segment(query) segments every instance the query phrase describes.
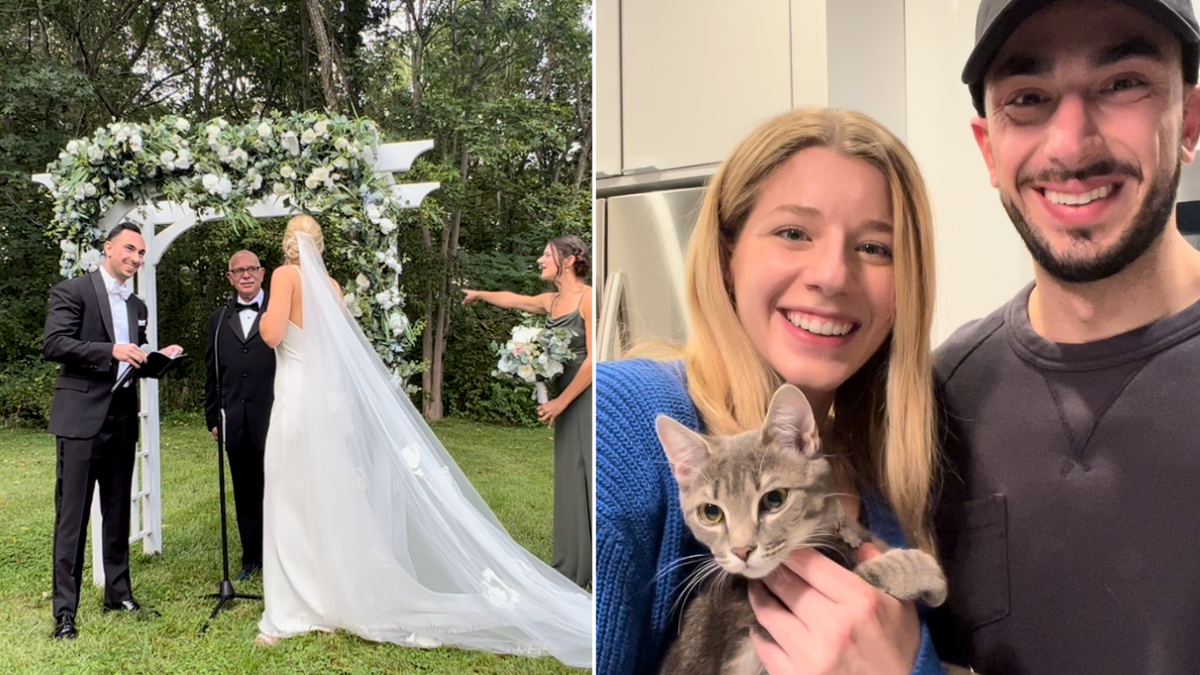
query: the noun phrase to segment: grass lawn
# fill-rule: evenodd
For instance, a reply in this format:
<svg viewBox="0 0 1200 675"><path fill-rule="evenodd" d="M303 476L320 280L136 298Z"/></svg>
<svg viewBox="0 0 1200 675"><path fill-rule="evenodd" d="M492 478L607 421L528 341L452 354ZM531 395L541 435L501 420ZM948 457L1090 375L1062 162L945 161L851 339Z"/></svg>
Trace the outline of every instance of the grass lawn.
<svg viewBox="0 0 1200 675"><path fill-rule="evenodd" d="M375 674L380 673L496 673L507 674L576 672L551 659L530 659L448 649L423 650L369 642L345 633L307 635L287 640L274 649L253 646L262 603L239 599L221 611L202 638L197 634L217 602L204 596L215 591L222 574L215 445L199 416L179 416L162 424L164 554L146 557L139 541L131 547L131 576L136 600L163 613L161 619L102 614L102 589L92 586L90 544L78 614L79 638L73 642L51 641L52 540L55 454L53 437L37 431L0 430L0 673L156 674L329 673ZM517 542L548 563L551 555L553 443L550 430L494 427L456 420L435 424L435 432ZM232 507L229 514L231 575L240 569L240 549ZM236 585L238 592L261 594L261 577Z"/></svg>

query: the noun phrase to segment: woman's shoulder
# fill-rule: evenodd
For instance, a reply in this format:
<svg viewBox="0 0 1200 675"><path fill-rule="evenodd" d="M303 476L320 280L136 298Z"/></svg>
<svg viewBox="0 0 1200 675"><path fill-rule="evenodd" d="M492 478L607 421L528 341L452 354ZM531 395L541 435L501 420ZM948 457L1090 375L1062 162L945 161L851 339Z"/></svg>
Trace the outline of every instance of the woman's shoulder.
<svg viewBox="0 0 1200 675"><path fill-rule="evenodd" d="M669 494L676 489L656 432L656 417L666 415L692 428L698 427L697 416L685 384L682 363L639 360L597 363L596 378L596 505L599 538L613 536L613 528L641 532L659 530L669 508Z"/></svg>
<svg viewBox="0 0 1200 675"><path fill-rule="evenodd" d="M693 429L699 428L697 413L686 389L682 364L678 362L661 362L645 360L624 361L599 363L596 370L596 425L598 476L606 471L629 478L636 477L645 480L657 480L655 469L665 469L666 463L657 437L656 418L661 415L668 416Z"/></svg>
<svg viewBox="0 0 1200 675"><path fill-rule="evenodd" d="M698 427L697 415L687 389L685 370L681 361L659 361L644 359L625 360L599 363L596 368L598 431L600 425L639 420L647 420L652 426L654 417L660 414L667 415L692 428Z"/></svg>
<svg viewBox="0 0 1200 675"><path fill-rule="evenodd" d="M272 273L272 281L281 280L285 279L298 285L301 277L299 267L296 265L286 263L277 267Z"/></svg>

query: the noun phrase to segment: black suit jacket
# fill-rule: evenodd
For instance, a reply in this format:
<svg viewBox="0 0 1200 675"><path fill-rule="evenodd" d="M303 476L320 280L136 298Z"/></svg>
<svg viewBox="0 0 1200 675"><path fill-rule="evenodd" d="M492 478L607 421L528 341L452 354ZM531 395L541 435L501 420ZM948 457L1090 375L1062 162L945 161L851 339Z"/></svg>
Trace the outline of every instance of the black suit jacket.
<svg viewBox="0 0 1200 675"><path fill-rule="evenodd" d="M94 437L100 430L112 402L112 387L116 380L119 362L111 356L115 340L112 312L101 272L96 272L64 281L52 288L43 335L43 354L45 359L62 364L55 386L48 431L57 436L82 439ZM146 344L147 305L132 293L126 301L130 340L135 344ZM136 397L131 397L131 405L136 407Z"/></svg>
<svg viewBox="0 0 1200 675"><path fill-rule="evenodd" d="M226 440L236 442L241 439L243 419L247 421L251 438L257 448L263 450L273 401L276 361L274 351L265 345L258 330L260 320L268 303L269 295L265 291L262 306L247 336L243 336L240 318L234 310L232 299L224 307L224 319L221 323L222 309L217 310L210 316L206 352L206 421L209 429L219 426L219 402L217 396L216 356L220 356L221 388L226 410Z"/></svg>

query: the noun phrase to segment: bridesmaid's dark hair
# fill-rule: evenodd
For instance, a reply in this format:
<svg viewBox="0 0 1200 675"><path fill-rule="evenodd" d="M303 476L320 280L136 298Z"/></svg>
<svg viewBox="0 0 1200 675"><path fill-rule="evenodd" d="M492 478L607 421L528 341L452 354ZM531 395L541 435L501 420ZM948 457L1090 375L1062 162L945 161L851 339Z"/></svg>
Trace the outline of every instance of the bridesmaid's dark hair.
<svg viewBox="0 0 1200 675"><path fill-rule="evenodd" d="M590 250L580 237L572 235L567 235L552 239L549 244L553 250L556 265L558 269L558 275L562 273L562 261L568 257L575 256L575 261L572 268L576 276L580 278L586 278L590 270Z"/></svg>

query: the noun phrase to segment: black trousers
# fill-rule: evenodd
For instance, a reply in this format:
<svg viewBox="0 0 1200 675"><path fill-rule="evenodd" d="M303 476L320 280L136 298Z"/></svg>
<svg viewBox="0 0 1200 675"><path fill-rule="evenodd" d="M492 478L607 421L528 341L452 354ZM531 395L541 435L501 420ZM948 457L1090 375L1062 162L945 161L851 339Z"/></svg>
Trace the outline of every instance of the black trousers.
<svg viewBox="0 0 1200 675"><path fill-rule="evenodd" d="M263 532L264 464L264 448L256 446L249 432L249 421L244 419L241 425L242 432L226 441L226 450L232 479L238 529L243 554L242 561L243 567L262 564Z"/></svg>
<svg viewBox="0 0 1200 675"><path fill-rule="evenodd" d="M88 521L95 487L99 484L101 512L103 517L102 540L105 581L104 603L112 604L132 599L129 574L129 547L132 479L138 430L137 390L131 387L115 394L98 436L87 439L57 438L53 583L53 612L55 617L76 614L83 574Z"/></svg>

